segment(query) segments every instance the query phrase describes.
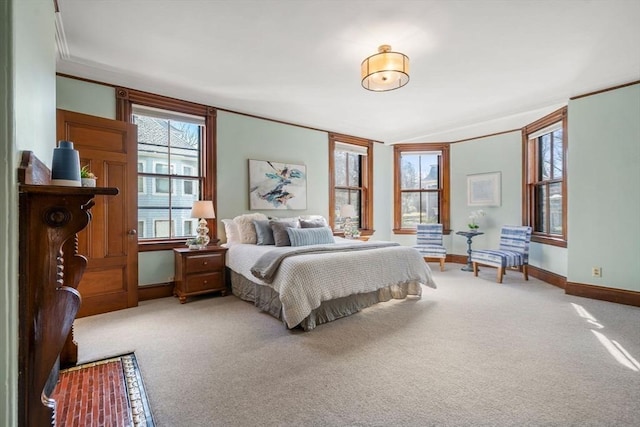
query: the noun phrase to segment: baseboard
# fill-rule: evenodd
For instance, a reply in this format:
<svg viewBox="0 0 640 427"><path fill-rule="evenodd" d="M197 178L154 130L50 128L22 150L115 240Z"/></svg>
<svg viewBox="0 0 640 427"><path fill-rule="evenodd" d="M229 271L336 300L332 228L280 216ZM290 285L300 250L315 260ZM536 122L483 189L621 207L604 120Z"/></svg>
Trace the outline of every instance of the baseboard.
<svg viewBox="0 0 640 427"><path fill-rule="evenodd" d="M545 282L563 289L566 289L566 277L559 275L555 273L544 270L534 266L529 265L528 269L529 275Z"/></svg>
<svg viewBox="0 0 640 427"><path fill-rule="evenodd" d="M590 298L600 300L640 307L640 292L592 285L572 282L566 282L565 291L566 294L571 295Z"/></svg>
<svg viewBox="0 0 640 427"><path fill-rule="evenodd" d="M461 264L466 264L467 262L468 257L464 255L447 254L446 258L446 262L451 262Z"/></svg>
<svg viewBox="0 0 640 427"><path fill-rule="evenodd" d="M145 301L160 298L168 297L173 295L174 286L174 282L166 282L162 283L140 286L138 289L138 301Z"/></svg>
<svg viewBox="0 0 640 427"><path fill-rule="evenodd" d="M529 265L528 271L529 275L550 284L558 287L564 289L566 294L628 305L640 307L640 292L591 285L572 282L568 282L565 277L543 269ZM448 254L446 260L448 262L466 264L468 256L452 254Z"/></svg>

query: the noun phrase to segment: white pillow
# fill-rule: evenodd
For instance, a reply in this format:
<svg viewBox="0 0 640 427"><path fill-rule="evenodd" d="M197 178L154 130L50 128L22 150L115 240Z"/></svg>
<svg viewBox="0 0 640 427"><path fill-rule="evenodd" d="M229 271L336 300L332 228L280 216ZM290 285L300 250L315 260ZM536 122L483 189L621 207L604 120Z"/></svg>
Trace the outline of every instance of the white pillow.
<svg viewBox="0 0 640 427"><path fill-rule="evenodd" d="M257 236L254 223L253 225L253 220L268 220L267 216L261 213L256 213L252 214L247 214L238 216L233 219L239 233L239 242L247 244L257 244Z"/></svg>
<svg viewBox="0 0 640 427"><path fill-rule="evenodd" d="M235 224L234 220L230 219L224 219L220 221L224 224L227 243L231 244L240 242L240 236L237 225Z"/></svg>

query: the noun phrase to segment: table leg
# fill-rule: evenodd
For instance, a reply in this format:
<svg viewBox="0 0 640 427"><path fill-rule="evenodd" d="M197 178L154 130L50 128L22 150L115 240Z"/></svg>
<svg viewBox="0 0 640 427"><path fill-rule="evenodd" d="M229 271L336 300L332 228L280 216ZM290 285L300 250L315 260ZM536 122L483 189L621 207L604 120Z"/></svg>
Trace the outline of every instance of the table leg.
<svg viewBox="0 0 640 427"><path fill-rule="evenodd" d="M471 255L472 249L471 250L472 238L468 236L467 241L468 246L467 255L468 253L467 264L463 267L460 269L463 271L473 271L473 267L471 259Z"/></svg>

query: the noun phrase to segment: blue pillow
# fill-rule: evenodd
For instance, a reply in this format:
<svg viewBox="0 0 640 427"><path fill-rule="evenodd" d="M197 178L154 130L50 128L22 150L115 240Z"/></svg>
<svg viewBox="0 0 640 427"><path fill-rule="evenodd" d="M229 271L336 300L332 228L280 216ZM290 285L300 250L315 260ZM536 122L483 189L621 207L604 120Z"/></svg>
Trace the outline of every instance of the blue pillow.
<svg viewBox="0 0 640 427"><path fill-rule="evenodd" d="M323 227L319 228L286 228L292 246L301 246L325 244L331 244L335 242L331 228L327 227Z"/></svg>
<svg viewBox="0 0 640 427"><path fill-rule="evenodd" d="M274 235L268 220L252 220L255 227L257 238L257 245L275 245Z"/></svg>

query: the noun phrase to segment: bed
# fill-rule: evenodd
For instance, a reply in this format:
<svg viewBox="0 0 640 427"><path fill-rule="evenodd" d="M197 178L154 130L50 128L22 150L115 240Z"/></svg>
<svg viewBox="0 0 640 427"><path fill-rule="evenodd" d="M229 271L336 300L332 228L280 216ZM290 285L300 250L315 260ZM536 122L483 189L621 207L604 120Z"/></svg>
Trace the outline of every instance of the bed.
<svg viewBox="0 0 640 427"><path fill-rule="evenodd" d="M403 299L409 296L420 297L422 293L422 286L436 288L431 271L421 255L415 249L388 242L362 242L335 237L335 244L310 247L290 248L296 254L286 255L279 261L279 267L265 275L257 274L256 267L261 259L272 257L273 251L286 252L286 248L237 243L228 245L226 264L229 269L233 294L242 299L253 303L260 309L283 321L289 329L300 327L307 331L313 329L318 325L355 313L371 305L392 299Z"/></svg>

